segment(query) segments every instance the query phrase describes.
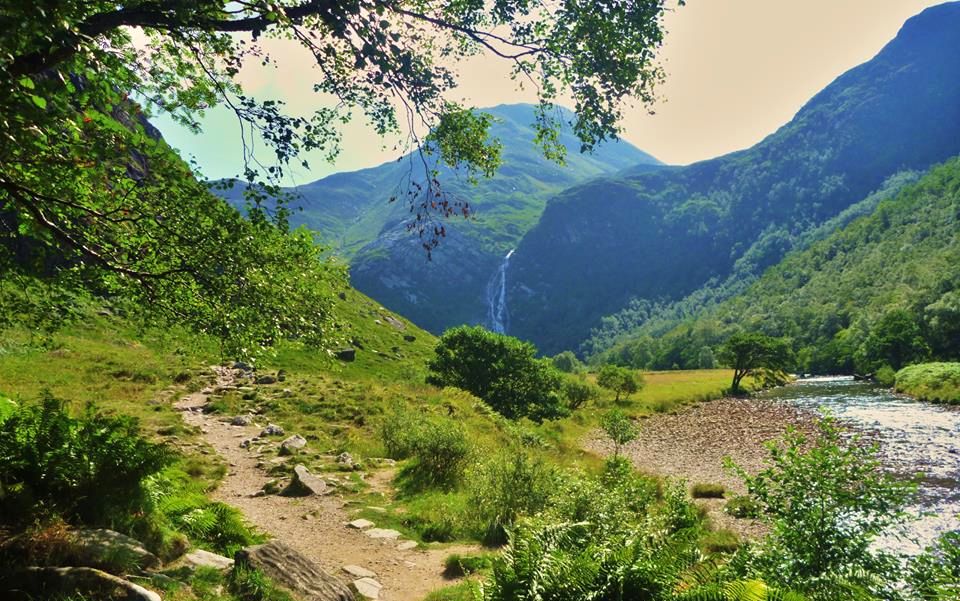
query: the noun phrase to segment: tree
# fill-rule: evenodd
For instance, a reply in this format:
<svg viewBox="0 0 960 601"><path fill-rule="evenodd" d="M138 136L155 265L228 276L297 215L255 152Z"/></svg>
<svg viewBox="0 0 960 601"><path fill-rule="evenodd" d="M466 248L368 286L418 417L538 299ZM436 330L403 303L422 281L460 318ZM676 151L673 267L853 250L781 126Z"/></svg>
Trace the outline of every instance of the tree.
<svg viewBox="0 0 960 601"><path fill-rule="evenodd" d="M585 380L580 378L572 378L568 377L563 384L563 393L567 401L567 407L571 410L575 410L590 401L599 398L599 389Z"/></svg>
<svg viewBox="0 0 960 601"><path fill-rule="evenodd" d="M792 360L792 353L786 341L757 333L740 332L733 335L721 346L718 353L720 361L734 370L731 387L731 392L735 394L741 392L742 379L749 376L756 376L766 381L777 381Z"/></svg>
<svg viewBox="0 0 960 601"><path fill-rule="evenodd" d="M639 433L638 429L631 419L626 416L622 411L615 409L606 414L603 418L602 423L602 427L604 431L614 444L614 460L618 460L620 455L620 451L622 447L636 439Z"/></svg>
<svg viewBox="0 0 960 601"><path fill-rule="evenodd" d="M924 339L918 321L912 313L904 309L894 309L884 314L871 328L868 336L863 345L864 354L871 368L879 367L885 364L890 366L895 371L913 361L921 360L929 355L930 349Z"/></svg>
<svg viewBox="0 0 960 601"><path fill-rule="evenodd" d="M572 125L584 151L617 135L623 102L637 100L648 105L663 74L655 59L663 38L664 0L533 3L523 0L500 0L492 3L451 0L279 0L268 2L149 0L34 2L0 0L0 213L4 230L89 269L109 275L113 288L136 289L177 318L217 290L207 288L212 278L257 278L256 269L248 265L227 277L219 272L248 250L236 242L266 234L235 221L159 140L146 118L162 113L199 132L199 117L212 106L224 106L236 115L245 164L241 177L249 183L250 214L259 227L286 225L286 213L262 208L292 164L307 166L301 155L318 151L331 160L339 153L340 127L358 112L381 134L406 132L411 171L405 196L413 214L408 226L419 234L428 253L445 234L434 218L469 213L469 205L443 195L437 176L439 164L463 168L468 178L492 174L500 161L500 144L487 135L493 118L448 101L449 92L457 85L456 62L483 53L510 63L514 80L538 90L537 141L548 156L561 161L566 148L558 142L561 119L552 102L570 97L578 114ZM281 100L252 98L241 87L241 69L250 64L272 65L276 46L292 41L316 63L317 110L306 116L288 114ZM313 323L316 314L291 315L292 322ZM274 161L255 155L257 146L272 150ZM218 249L207 271L200 258ZM262 266L271 257L260 254L249 263ZM203 292L181 299L191 286ZM413 177L413 165L422 166L422 175ZM168 281L178 282L172 290L161 290Z"/></svg>
<svg viewBox="0 0 960 601"><path fill-rule="evenodd" d="M509 336L493 333L479 326L461 326L446 331L440 339L435 350L435 356L428 364L428 383L438 386L451 386L463 389L479 397L504 416L513 419L528 417L537 421L559 417L563 411L558 392L562 383L562 375L547 362L536 357L536 348L531 344Z"/></svg>
<svg viewBox="0 0 960 601"><path fill-rule="evenodd" d="M768 581L800 590L827 585L833 577L853 578L853 584L869 588L894 586L902 574L899 562L872 545L878 536L908 518L904 509L916 491L916 485L886 473L878 456L878 446L865 444L858 436L847 442L833 418L820 420L815 436L809 437L791 428L781 440L769 443L767 467L753 476L728 459L726 463L743 479L752 498L760 504L762 517L771 523L774 532L760 551L757 567ZM896 598L872 589L877 598Z"/></svg>
<svg viewBox="0 0 960 601"><path fill-rule="evenodd" d="M577 373L583 370L583 364L572 351L564 351L551 358L551 361L554 367L565 373Z"/></svg>
<svg viewBox="0 0 960 601"><path fill-rule="evenodd" d="M621 394L628 396L636 392L642 388L643 384L642 378L638 378L634 371L630 369L613 365L604 365L600 370L598 374L597 381L598 385L616 393L615 401L619 402Z"/></svg>

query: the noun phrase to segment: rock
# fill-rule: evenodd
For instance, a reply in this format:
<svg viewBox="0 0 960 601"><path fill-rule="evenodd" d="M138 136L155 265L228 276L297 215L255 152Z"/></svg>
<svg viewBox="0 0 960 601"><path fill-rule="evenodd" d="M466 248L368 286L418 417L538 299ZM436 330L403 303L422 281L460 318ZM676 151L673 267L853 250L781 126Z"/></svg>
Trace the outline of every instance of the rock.
<svg viewBox="0 0 960 601"><path fill-rule="evenodd" d="M358 519L347 523L348 527L361 530L372 528L375 524L369 520L363 519Z"/></svg>
<svg viewBox="0 0 960 601"><path fill-rule="evenodd" d="M185 564L191 567L203 567L212 568L217 570L224 571L232 568L234 564L234 560L223 556L200 549L197 549L187 554L184 558Z"/></svg>
<svg viewBox="0 0 960 601"><path fill-rule="evenodd" d="M276 376L278 382L285 382L286 380L286 371L282 369L279 369Z"/></svg>
<svg viewBox="0 0 960 601"><path fill-rule="evenodd" d="M283 428L275 424L269 424L261 431L260 436L281 436L285 434L285 432Z"/></svg>
<svg viewBox="0 0 960 601"><path fill-rule="evenodd" d="M407 334L403 336L404 341L409 342L413 342L417 341L415 336L410 334Z"/></svg>
<svg viewBox="0 0 960 601"><path fill-rule="evenodd" d="M91 567L28 567L8 576L3 583L3 590L25 593L28 599L46 599L64 597L74 598L109 599L128 601L162 601L160 596L156 593L119 577Z"/></svg>
<svg viewBox="0 0 960 601"><path fill-rule="evenodd" d="M316 564L284 543L275 540L266 544L248 547L237 552L235 559L237 564L259 570L276 584L286 589L302 601L355 601L356 595L335 577L326 572Z"/></svg>
<svg viewBox="0 0 960 601"><path fill-rule="evenodd" d="M395 540L401 536L401 532L390 529L372 528L364 531L364 533L371 538L378 539L391 539Z"/></svg>
<svg viewBox="0 0 960 601"><path fill-rule="evenodd" d="M382 589L382 585L377 581L372 578L359 578L361 579L354 580L352 584L358 595L364 598L374 600L379 599L380 590Z"/></svg>
<svg viewBox="0 0 960 601"><path fill-rule="evenodd" d="M376 578L376 573L360 566L352 565L346 565L342 568L344 572L356 578Z"/></svg>
<svg viewBox="0 0 960 601"><path fill-rule="evenodd" d="M238 361L233 363L233 369L235 369L246 372L249 372L253 370L252 366L242 361Z"/></svg>
<svg viewBox="0 0 960 601"><path fill-rule="evenodd" d="M147 569L159 566L160 562L157 557L145 549L139 541L123 534L107 529L85 529L73 531L75 555L71 562L76 565L103 569L111 572L118 566Z"/></svg>
<svg viewBox="0 0 960 601"><path fill-rule="evenodd" d="M292 485L296 489L314 495L325 495L328 491L326 482L314 475L302 464L297 464L294 469L294 478Z"/></svg>
<svg viewBox="0 0 960 601"><path fill-rule="evenodd" d="M415 541L403 541L396 547L398 551L408 551L413 549L417 547L418 543Z"/></svg>
<svg viewBox="0 0 960 601"><path fill-rule="evenodd" d="M349 362L353 362L356 357L356 350L353 348L344 348L334 351L334 356L338 359L342 361Z"/></svg>
<svg viewBox="0 0 960 601"><path fill-rule="evenodd" d="M247 415L237 415L231 419L230 424L232 426L249 426L252 422L251 416Z"/></svg>
<svg viewBox="0 0 960 601"><path fill-rule="evenodd" d="M405 329L405 324L401 321L389 315L384 316L385 321L395 328L399 330Z"/></svg>
<svg viewBox="0 0 960 601"><path fill-rule="evenodd" d="M351 454L347 452L344 452L336 457L336 463L347 468L347 469L354 470L359 468L359 464L354 460Z"/></svg>
<svg viewBox="0 0 960 601"><path fill-rule="evenodd" d="M347 300L347 296L346 293L341 291L341 292L338 293L338 297L339 299L344 301Z"/></svg>
<svg viewBox="0 0 960 601"><path fill-rule="evenodd" d="M305 447L307 443L305 438L297 434L296 434L282 441L280 448L280 454L294 454Z"/></svg>
<svg viewBox="0 0 960 601"><path fill-rule="evenodd" d="M263 375L256 378L254 382L259 385L268 385L276 383L278 381L276 377L271 375Z"/></svg>

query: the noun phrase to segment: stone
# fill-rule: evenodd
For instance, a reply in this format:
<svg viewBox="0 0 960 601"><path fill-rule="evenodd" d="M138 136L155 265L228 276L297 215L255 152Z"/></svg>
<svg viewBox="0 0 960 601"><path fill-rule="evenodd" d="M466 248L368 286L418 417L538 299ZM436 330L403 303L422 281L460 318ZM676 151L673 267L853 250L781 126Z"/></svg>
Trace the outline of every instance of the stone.
<svg viewBox="0 0 960 601"><path fill-rule="evenodd" d="M344 572L356 578L376 578L376 573L368 569L355 565L346 565L342 568Z"/></svg>
<svg viewBox="0 0 960 601"><path fill-rule="evenodd" d="M137 540L117 532L107 529L83 529L73 531L74 547L76 556L71 563L80 566L110 570L113 565L135 566L141 569L147 569L156 567L160 565L159 559L151 553Z"/></svg>
<svg viewBox="0 0 960 601"><path fill-rule="evenodd" d="M396 547L398 551L408 551L416 548L419 544L415 541L403 541Z"/></svg>
<svg viewBox="0 0 960 601"><path fill-rule="evenodd" d="M297 464L294 469L294 479L292 485L297 489L308 494L319 495L327 494L328 491L326 482L313 474L302 464Z"/></svg>
<svg viewBox="0 0 960 601"><path fill-rule="evenodd" d="M281 442L280 449L280 454L294 454L298 451L304 449L308 441L303 437L297 434L295 434Z"/></svg>
<svg viewBox="0 0 960 601"><path fill-rule="evenodd" d="M356 358L356 349L347 347L349 348L344 348L334 351L334 356L338 359L342 361L349 362L353 362Z"/></svg>
<svg viewBox="0 0 960 601"><path fill-rule="evenodd" d="M241 371L248 372L252 371L254 367L244 362L238 361L233 363L233 368Z"/></svg>
<svg viewBox="0 0 960 601"><path fill-rule="evenodd" d="M283 428L275 424L269 424L261 431L260 436L281 436L285 434L285 432Z"/></svg>
<svg viewBox="0 0 960 601"><path fill-rule="evenodd" d="M162 601L159 594L119 577L95 568L87 567L28 567L9 576L4 582L4 588L26 594L26 598L45 599L63 597L79 597L97 599L120 599L124 601Z"/></svg>
<svg viewBox="0 0 960 601"><path fill-rule="evenodd" d="M376 524L368 520L364 519L358 519L352 521L347 524L347 526L355 529L364 530L372 527Z"/></svg>
<svg viewBox="0 0 960 601"><path fill-rule="evenodd" d="M341 292L338 293L338 297L339 299L344 301L347 300L347 296L346 293L341 291Z"/></svg>
<svg viewBox="0 0 960 601"><path fill-rule="evenodd" d="M385 321L396 329L401 330L405 329L405 324L401 321L389 315L384 316Z"/></svg>
<svg viewBox="0 0 960 601"><path fill-rule="evenodd" d="M370 528L372 529L366 529L364 533L371 538L378 539L390 539L394 540L399 538L402 534L400 532L392 529Z"/></svg>
<svg viewBox="0 0 960 601"><path fill-rule="evenodd" d="M184 560L185 564L194 568L201 567L212 568L217 570L224 571L231 569L234 564L234 560L224 556L201 549L197 549L185 555Z"/></svg>
<svg viewBox="0 0 960 601"><path fill-rule="evenodd" d="M262 385L268 385L276 383L278 381L276 377L272 375L263 375L255 378L255 384Z"/></svg>
<svg viewBox="0 0 960 601"><path fill-rule="evenodd" d="M235 561L239 565L259 570L279 586L286 589L301 601L356 601L356 596L353 591L314 562L284 543L275 540L268 543L245 548L236 553Z"/></svg>
<svg viewBox="0 0 960 601"><path fill-rule="evenodd" d="M360 597L371 600L375 600L379 599L380 590L382 589L382 584L372 578L359 578L352 583L354 589Z"/></svg>
<svg viewBox="0 0 960 601"><path fill-rule="evenodd" d="M232 426L247 426L251 425L252 421L251 416L247 415L237 415L231 419L230 424Z"/></svg>
<svg viewBox="0 0 960 601"><path fill-rule="evenodd" d="M357 469L359 465L353 458L351 454L347 452L344 452L336 457L336 463L347 468L351 470Z"/></svg>

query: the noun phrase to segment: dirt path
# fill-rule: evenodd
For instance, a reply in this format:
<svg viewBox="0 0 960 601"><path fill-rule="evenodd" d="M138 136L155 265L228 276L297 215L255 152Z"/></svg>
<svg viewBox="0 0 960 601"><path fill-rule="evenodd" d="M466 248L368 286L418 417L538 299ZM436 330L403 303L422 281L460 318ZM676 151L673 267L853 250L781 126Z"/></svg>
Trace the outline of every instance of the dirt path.
<svg viewBox="0 0 960 601"><path fill-rule="evenodd" d="M733 494L745 493L742 481L723 468L723 460L727 455L749 472L754 473L763 468L767 452L763 443L781 436L789 424L809 432L814 416L787 405L768 400L727 398L713 401L688 405L672 414L657 414L641 421L638 438L621 451L640 471L688 481L690 485L698 483L720 483ZM723 512L724 501L720 499L704 499L697 502L707 507L710 519L716 527L731 529L743 537L755 538L765 533L765 526L753 520L736 519ZM595 434L584 443L585 448L603 455L612 454L612 445L599 434Z"/></svg>
<svg viewBox="0 0 960 601"><path fill-rule="evenodd" d="M477 547L451 547L403 550L397 548L402 541L371 538L359 530L348 527L346 523L353 519L344 509L342 499L336 494L322 496L290 497L276 495L254 496L272 478L256 465L262 461L256 448L241 448L240 443L259 434L264 425L232 426L222 416L202 413L211 393L218 387L234 385L238 374L235 370L219 366L213 368L217 380L211 386L181 399L175 406L182 411L185 422L200 428L204 440L230 465L228 473L212 496L241 510L250 522L264 532L292 546L317 562L329 572L341 576L346 583L352 579L341 569L346 565L356 565L374 572L378 581L383 585L378 598L388 601L418 601L431 591L453 582L442 576L444 559L451 553L477 552ZM373 476L382 487L383 479L375 472Z"/></svg>

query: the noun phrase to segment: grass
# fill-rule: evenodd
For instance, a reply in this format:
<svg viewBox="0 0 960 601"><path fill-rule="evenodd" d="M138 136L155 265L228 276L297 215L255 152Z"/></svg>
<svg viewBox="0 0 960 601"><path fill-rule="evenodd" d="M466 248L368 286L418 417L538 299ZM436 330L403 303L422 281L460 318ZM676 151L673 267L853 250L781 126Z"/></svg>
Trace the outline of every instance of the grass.
<svg viewBox="0 0 960 601"><path fill-rule="evenodd" d="M716 530L705 533L701 540L701 546L704 551L708 553L734 553L740 546L740 540L737 534L731 530L724 529L720 530Z"/></svg>
<svg viewBox="0 0 960 601"><path fill-rule="evenodd" d="M691 491L691 496L694 498L723 498L726 491L724 485L709 483L697 483L692 486Z"/></svg>
<svg viewBox="0 0 960 601"><path fill-rule="evenodd" d="M909 366L902 369L896 374L895 389L923 401L952 404L960 404L960 362L936 362Z"/></svg>
<svg viewBox="0 0 960 601"><path fill-rule="evenodd" d="M482 553L484 554L470 555L451 554L447 557L444 562L445 571L444 572L445 577L452 578L456 578L491 569L493 565L494 554L489 553Z"/></svg>

